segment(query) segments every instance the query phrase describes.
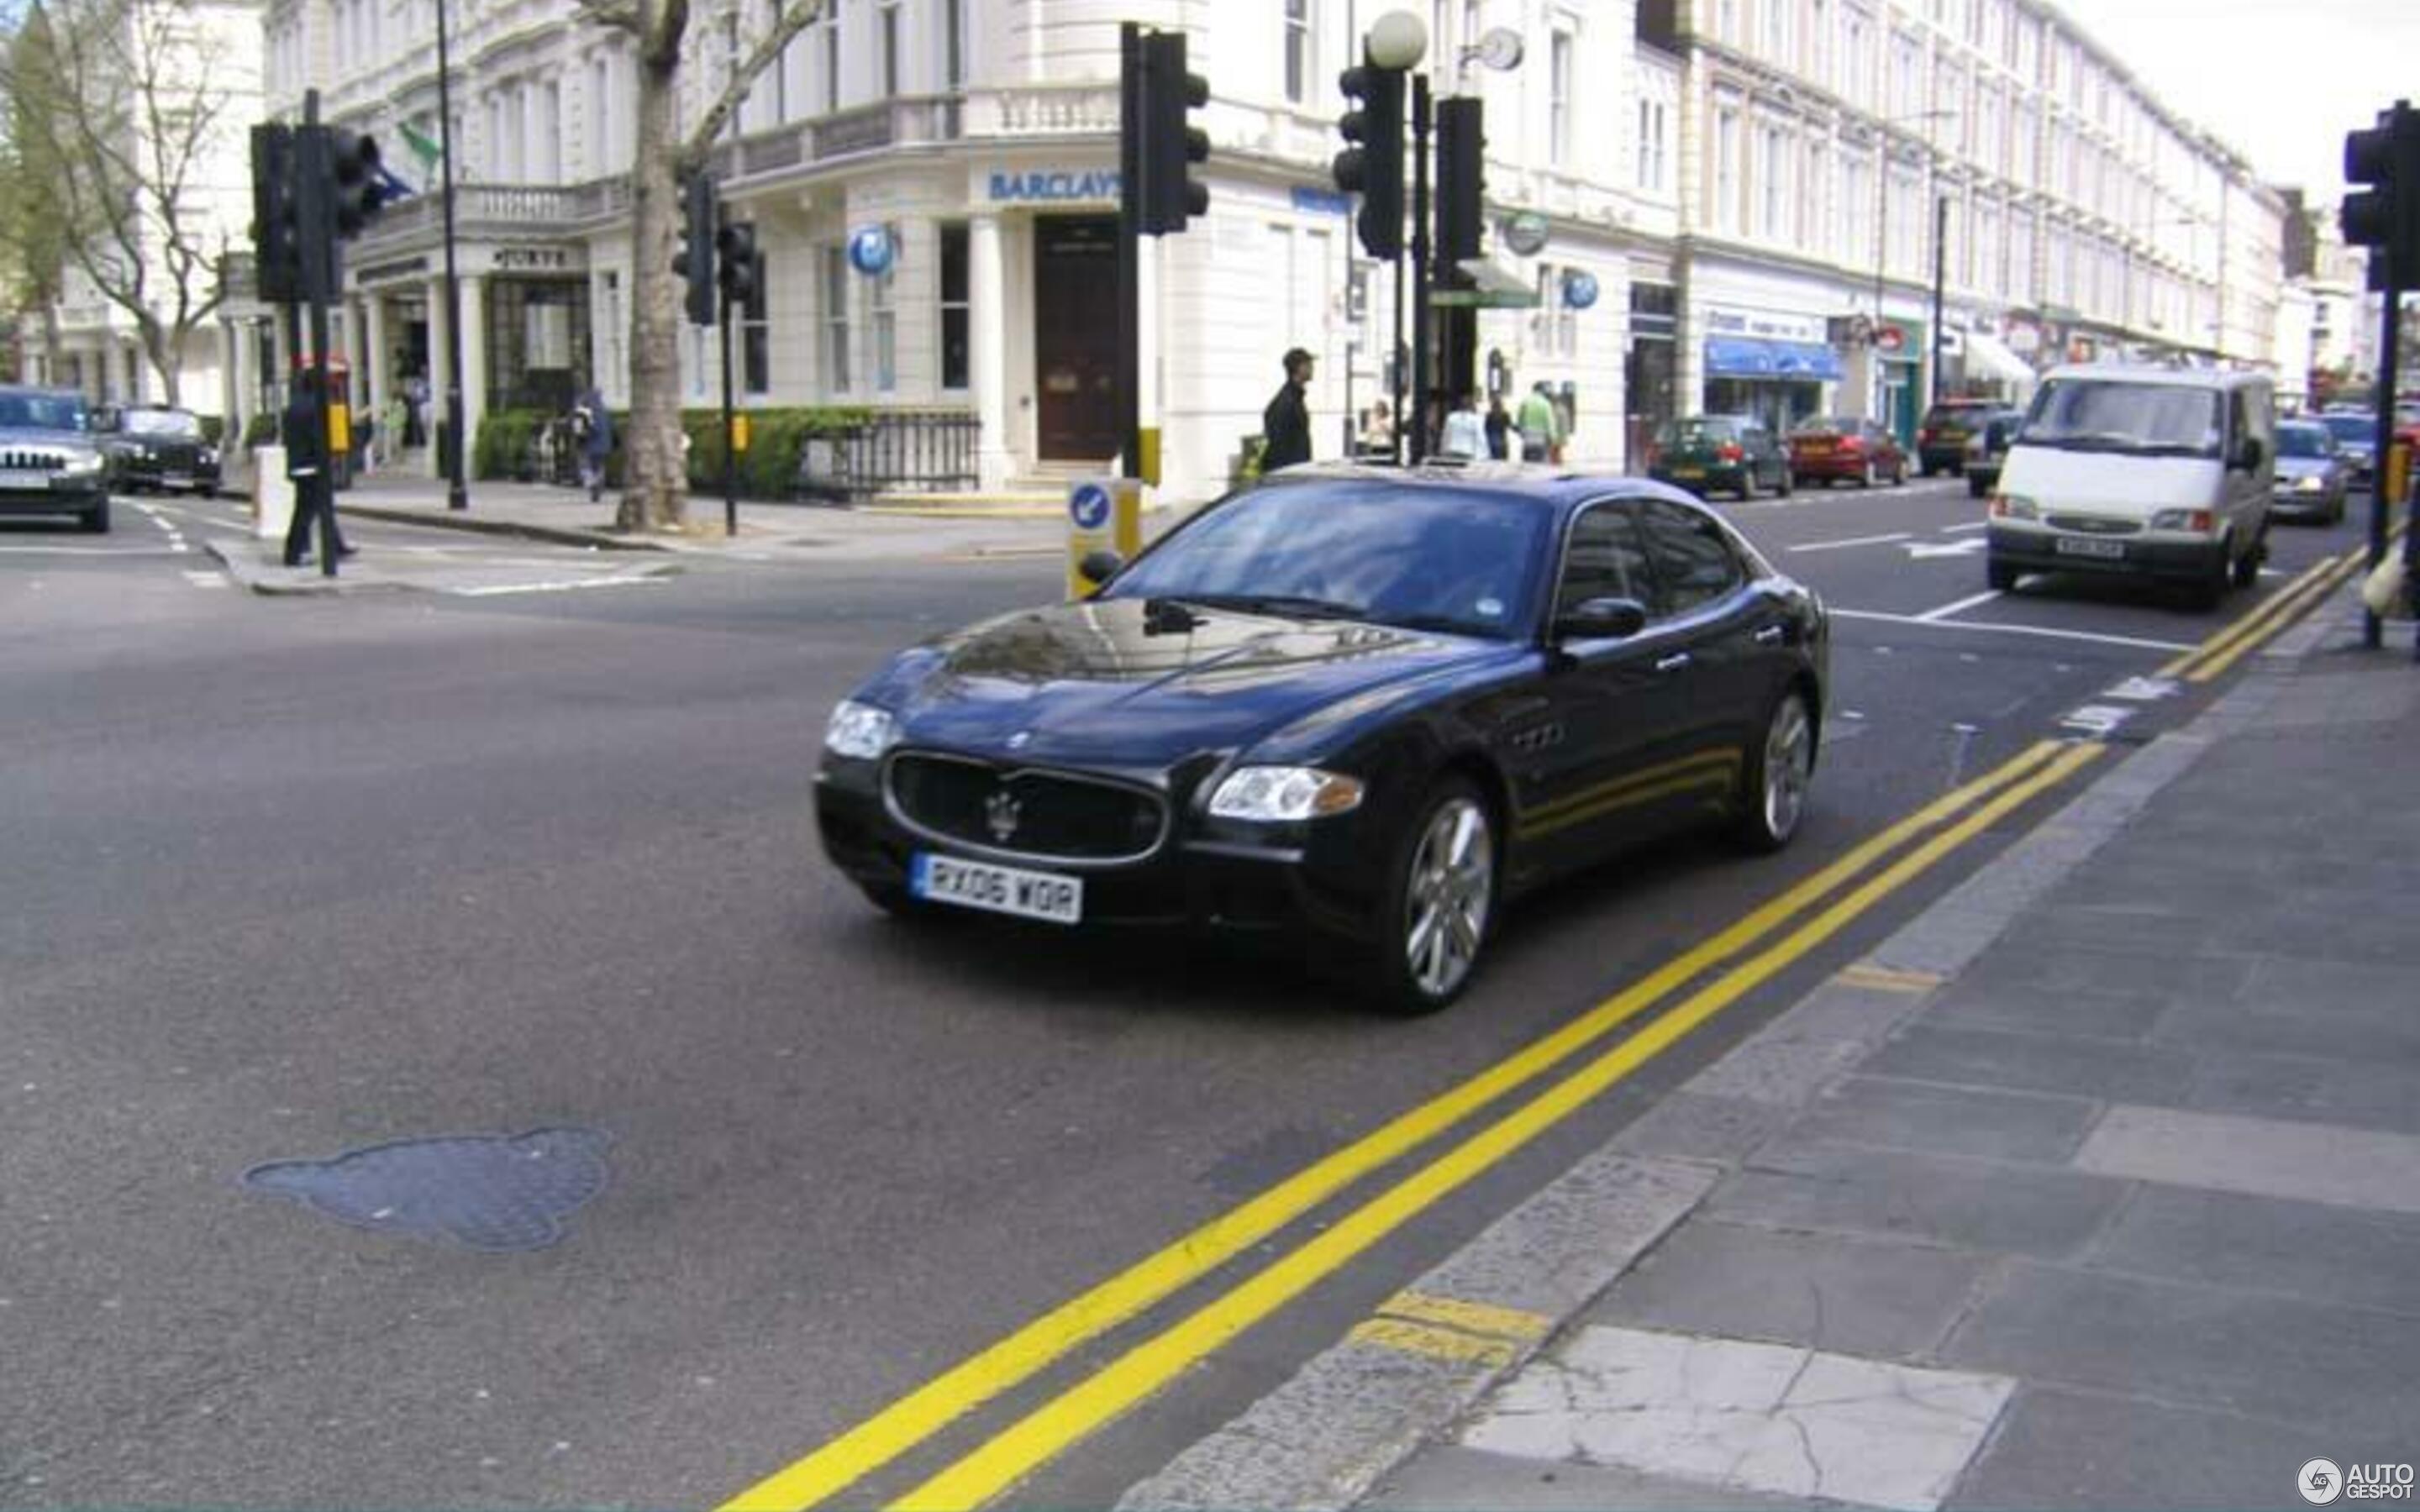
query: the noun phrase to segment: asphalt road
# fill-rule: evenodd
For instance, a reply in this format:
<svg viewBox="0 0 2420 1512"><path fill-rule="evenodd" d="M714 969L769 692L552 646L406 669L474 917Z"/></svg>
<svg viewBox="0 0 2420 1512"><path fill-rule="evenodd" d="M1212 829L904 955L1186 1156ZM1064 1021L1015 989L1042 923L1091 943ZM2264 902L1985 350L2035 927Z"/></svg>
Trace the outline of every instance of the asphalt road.
<svg viewBox="0 0 2420 1512"><path fill-rule="evenodd" d="M1909 810L2054 733L2082 707L2125 708L2120 742L2165 727L2213 689L2112 702L2107 690L2157 671L2357 531L2278 529L2273 576L2212 616L2133 593L2054 583L1986 596L1974 501L1947 482L1730 511L1777 564L1819 587L1837 612L1834 718L1808 829L1783 857L1748 862L1716 845L1679 845L1568 887L1511 919L1485 977L1452 1012L1408 1024L1370 1017L1280 959L1156 938L1097 942L983 922L923 931L884 920L819 862L807 797L824 714L883 654L922 633L1053 593L1056 563L708 563L620 593L267 599L226 590L193 547L225 510L121 507L113 536L0 524L0 1505L696 1505L734 1495L1081 1290L1557 1027ZM2038 803L1915 883L1626 1082L1025 1483L1017 1504L1098 1505L1259 1395L1388 1293L2041 816ZM326 1159L399 1140L551 1129L604 1134L610 1180L552 1247L502 1254L342 1224L241 1181L263 1163ZM844 1493L844 1505L884 1501L1142 1335L1150 1317L1107 1335ZM362 526L365 550L481 552L546 571L544 549ZM1275 1250L1273 1238L1178 1296L1195 1302Z"/></svg>

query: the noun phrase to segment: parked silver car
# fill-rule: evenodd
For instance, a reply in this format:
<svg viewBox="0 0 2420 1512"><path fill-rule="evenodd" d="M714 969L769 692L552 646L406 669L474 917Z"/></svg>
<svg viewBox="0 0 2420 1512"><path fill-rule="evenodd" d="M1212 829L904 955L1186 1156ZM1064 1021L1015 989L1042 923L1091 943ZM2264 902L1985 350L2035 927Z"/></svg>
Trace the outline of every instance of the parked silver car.
<svg viewBox="0 0 2420 1512"><path fill-rule="evenodd" d="M2275 468L2270 512L2274 518L2338 523L2345 517L2350 469L2329 427L2316 421L2288 421L2277 424Z"/></svg>

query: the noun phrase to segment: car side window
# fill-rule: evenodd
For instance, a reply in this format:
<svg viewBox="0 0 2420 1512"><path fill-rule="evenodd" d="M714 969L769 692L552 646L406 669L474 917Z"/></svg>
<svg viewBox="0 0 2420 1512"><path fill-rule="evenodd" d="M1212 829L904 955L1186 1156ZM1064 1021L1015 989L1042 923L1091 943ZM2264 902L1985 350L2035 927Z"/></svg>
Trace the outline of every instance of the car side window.
<svg viewBox="0 0 2420 1512"><path fill-rule="evenodd" d="M1652 616L1657 609L1653 577L1628 507L1608 503L1590 506L1578 516L1571 528L1562 576L1554 609L1558 618L1584 601L1598 598L1627 598L1644 605Z"/></svg>
<svg viewBox="0 0 2420 1512"><path fill-rule="evenodd" d="M1746 574L1717 525L1685 507L1660 501L1645 501L1639 506L1639 522L1652 564L1664 589L1665 608L1669 614L1683 614L1704 603L1728 595L1745 582Z"/></svg>

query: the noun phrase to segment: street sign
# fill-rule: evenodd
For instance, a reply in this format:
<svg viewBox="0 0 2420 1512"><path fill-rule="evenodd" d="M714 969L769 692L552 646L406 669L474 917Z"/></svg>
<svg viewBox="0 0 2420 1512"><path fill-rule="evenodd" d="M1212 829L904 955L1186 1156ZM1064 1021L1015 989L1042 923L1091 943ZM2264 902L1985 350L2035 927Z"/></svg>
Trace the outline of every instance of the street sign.
<svg viewBox="0 0 2420 1512"><path fill-rule="evenodd" d="M1097 551L1111 550L1123 561L1131 561L1140 548L1140 516L1142 481L1129 478L1082 479L1071 486L1067 505L1068 531L1066 564L1068 596L1074 598L1088 596L1099 584L1081 569L1085 559Z"/></svg>
<svg viewBox="0 0 2420 1512"><path fill-rule="evenodd" d="M1108 524L1111 508L1111 499L1107 487L1097 483L1080 483L1072 489L1069 500L1069 513L1072 525L1078 531L1099 531Z"/></svg>

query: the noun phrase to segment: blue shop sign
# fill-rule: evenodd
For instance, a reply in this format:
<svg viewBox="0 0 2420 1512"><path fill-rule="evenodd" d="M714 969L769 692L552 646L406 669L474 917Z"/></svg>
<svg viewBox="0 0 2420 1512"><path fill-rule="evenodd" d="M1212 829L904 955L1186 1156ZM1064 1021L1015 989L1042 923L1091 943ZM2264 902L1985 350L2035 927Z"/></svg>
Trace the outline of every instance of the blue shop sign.
<svg viewBox="0 0 2420 1512"><path fill-rule="evenodd" d="M850 239L847 245L847 256L852 267L862 275L878 276L888 271L895 261L896 244L886 225L873 225L859 229Z"/></svg>
<svg viewBox="0 0 2420 1512"><path fill-rule="evenodd" d="M987 182L988 196L992 201L1038 203L1115 201L1120 193L1120 177L1115 170L1055 170L1024 172L991 171Z"/></svg>
<svg viewBox="0 0 2420 1512"><path fill-rule="evenodd" d="M1349 214L1351 207L1348 196L1335 191L1298 185L1291 188L1292 208L1300 212L1338 215Z"/></svg>

